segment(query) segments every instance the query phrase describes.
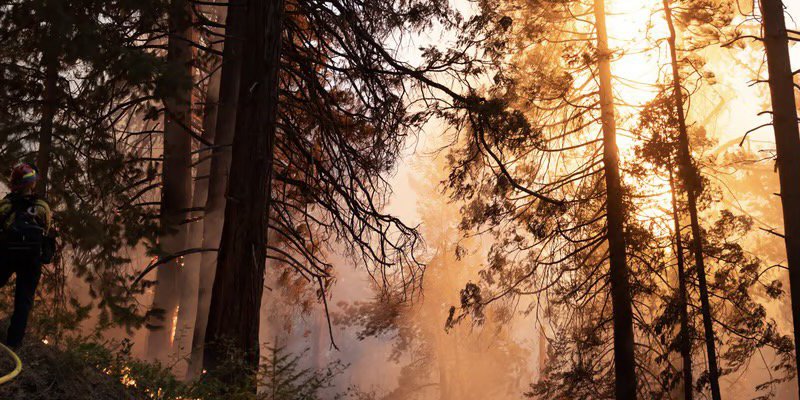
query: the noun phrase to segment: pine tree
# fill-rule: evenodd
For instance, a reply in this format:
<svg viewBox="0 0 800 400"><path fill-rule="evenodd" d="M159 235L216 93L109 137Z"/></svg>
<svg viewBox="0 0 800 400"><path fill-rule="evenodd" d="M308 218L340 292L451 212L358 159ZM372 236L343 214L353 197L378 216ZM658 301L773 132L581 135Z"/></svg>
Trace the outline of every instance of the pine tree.
<svg viewBox="0 0 800 400"><path fill-rule="evenodd" d="M38 163L44 180L40 189L56 212L56 224L64 249L62 255L77 276L89 282L91 299L97 299L102 324L113 322L136 327L142 320L132 295L139 293L141 288L126 292L128 274L124 267L129 260L121 249L153 238L156 227L152 222L153 210L130 204L147 192L147 187L154 179L154 169L135 151L141 139L136 121L146 114L151 90L164 66L162 60L148 50L148 40L160 15L161 2L98 2L76 1L39 1L8 4L0 12L0 34L9 43L0 50L2 85L0 96L3 112L0 137L4 148L2 164L9 167L20 160Z"/></svg>
<svg viewBox="0 0 800 400"><path fill-rule="evenodd" d="M258 398L265 400L307 400L330 399L340 399L345 396L341 392L331 395L329 389L333 387L334 379L346 369L343 364L336 362L330 364L321 370L305 369L301 367L304 353L299 355L291 354L283 347L272 345L267 348L268 353L263 358L262 371L259 378L264 388Z"/></svg>
<svg viewBox="0 0 800 400"><path fill-rule="evenodd" d="M499 75L493 106L506 116L473 125L474 139L454 157L450 184L455 196L469 201L464 213L464 226L471 229L491 227L496 236L485 278L489 287L498 288L496 293L482 294L483 302L521 292L554 296L547 302L565 312L550 311L554 314L583 316L561 327L565 331L590 332L593 323L603 332L586 339L585 344L606 336L607 321L613 321L613 345L614 364L599 359L591 375L577 374L591 380L595 372L604 377L609 376L603 368L614 367L616 398L636 398L637 378L635 356L632 299L640 284L631 280L632 263L627 259L629 235L625 227L629 211L620 173L610 59L606 33L604 3L597 0L590 5L575 1L548 8L548 4L525 4L519 14L526 17L521 27L513 31L523 33L531 54L518 54L511 73ZM568 388L556 384L535 392L544 397L570 398ZM607 294L611 297L614 311L591 307L590 303ZM518 223L519 230L499 229L505 219ZM505 129L487 136L483 127L501 125ZM602 138L593 137L588 131L596 126L602 130ZM588 353L576 337L575 351ZM588 389L598 397L605 395L605 390ZM569 363L563 367L580 369L587 366ZM511 10L519 4L508 2ZM592 314L602 310L609 315ZM525 260L516 264L512 259Z"/></svg>
<svg viewBox="0 0 800 400"><path fill-rule="evenodd" d="M625 245L623 198L619 168L619 153L616 140L616 126L610 64L611 54L609 50L605 18L605 0L595 0L594 5L600 83L599 88L599 96L603 137L603 159L606 188L607 238L609 243L611 296L613 305L614 333L615 397L619 399L633 399L637 398L634 350L632 299Z"/></svg>
<svg viewBox="0 0 800 400"><path fill-rule="evenodd" d="M242 5L246 12L242 21L228 20L227 27L242 22L245 40L257 50L243 54L240 73L239 94L232 151L231 173L228 180L227 196L231 199L226 205L224 222L206 332L203 366L213 374L224 356L216 346L219 342L231 340L242 351L247 362L256 365L259 360L259 346L258 329L265 268L267 220L270 208L273 156L278 114L278 72L280 68L281 40L283 29L283 1L253 1Z"/></svg>
<svg viewBox="0 0 800 400"><path fill-rule="evenodd" d="M665 284L659 290L663 297L663 311L652 320L649 332L659 342L669 344L659 358L666 388L672 388L682 381L685 397L694 396L695 390L705 390L710 386L711 372L691 369L697 364L692 357L695 347L707 348L706 339L694 329L703 319L702 304L696 305L700 292L699 269L686 267L686 260L695 255L693 249L682 246L691 236L685 230L684 220L689 211L685 183L675 177L679 170L677 161L680 150L678 114L672 84L663 87L655 99L643 108L636 134L644 141L637 149L637 159L642 162L630 171L636 177L659 177L670 183L671 215L664 214L664 226L674 225L670 234L651 238L648 253L636 256L650 260L651 268ZM781 294L772 282L763 281L765 274L769 269L761 259L748 254L739 243L753 233L753 221L749 217L736 215L725 209L719 210L712 200L717 190L697 171L702 183L698 195L698 215L718 215L717 219L701 224L704 254L709 270L715 271L707 283L707 290L710 296L709 308L715 328L715 349L719 350L720 376L737 372L759 349L770 348L780 356L774 367L779 367L786 355L787 338L778 334L775 321L766 318L766 310L758 298L777 299ZM695 150L700 153L714 144L704 136L704 130L699 127L687 132ZM786 379L784 375L774 377L775 381L756 384L756 390L765 390L764 398L769 398L771 386ZM670 352L681 353L684 369L680 372L669 364ZM656 250L674 247L675 251ZM647 193L635 193L643 198Z"/></svg>
<svg viewBox="0 0 800 400"><path fill-rule="evenodd" d="M161 193L159 251L166 256L175 255L186 249L188 229L187 225L188 211L191 206L191 154L192 142L191 129L192 53L191 49L192 31L192 6L188 0L171 0L168 14L167 66L171 74L165 78L172 87L165 94L163 101L165 106L164 117L163 153ZM158 269L152 304L153 314L161 320L149 323L150 330L147 347L147 357L152 360L164 359L170 352L173 339L173 319L178 311L180 290L178 279L182 258L175 258Z"/></svg>
<svg viewBox="0 0 800 400"><path fill-rule="evenodd" d="M462 116L477 102L437 81L450 76L463 76L465 81L481 73L479 66L486 60L475 58L466 50L475 46L469 32L459 36L456 48L445 51L433 47L425 52L420 66L412 66L396 58L383 41L399 30L415 33L428 27L427 21L434 18L453 29L462 26L449 21L460 21L452 10L439 3L420 3L416 6L420 14L405 15L393 0L382 3L356 4L335 2L334 7L320 7L314 2L287 3L281 64L278 118L273 161L268 225L270 233L266 257L292 269L311 284L318 286L322 304L326 305L326 289L332 277L332 267L324 256L333 243L342 244L357 263L366 268L379 284L387 288L402 287L404 296L412 296L422 267L415 257L420 240L416 230L382 211L389 189L384 177L394 166L407 135L417 130L434 115ZM478 33L494 26L477 17L462 24ZM417 95L426 98L429 105L420 111L411 109ZM223 57L223 92L228 63ZM353 50L352 43L361 43L358 51ZM324 54L341 54L329 59ZM342 25L339 15L347 15ZM238 37L226 34L227 39Z"/></svg>
<svg viewBox="0 0 800 400"><path fill-rule="evenodd" d="M42 178L38 188L39 195L44 197L47 192L49 169L52 154L53 125L58 106L57 82L59 77L58 41L47 41L42 44L42 60L45 67L42 98L42 108L36 161ZM52 38L60 34L57 29L58 22L51 20L48 24L48 36ZM48 1L45 6L48 15L52 18L57 17L56 2Z"/></svg>
<svg viewBox="0 0 800 400"><path fill-rule="evenodd" d="M719 381L719 368L717 364L716 342L706 279L705 257L702 245L703 241L698 214L697 197L700 190L700 181L694 167L689 143L686 118L684 108L683 89L676 44L677 36L671 8L669 0L664 0L663 4L665 16L670 33L668 40L671 62L673 88L672 93L676 110L676 118L678 125L678 142L679 146L677 160L681 177L684 182L688 203L687 207L690 215L690 224L692 232L691 246L699 281L700 294L708 364L708 373L712 396L713 400L721 400L721 395ZM683 384L691 390L691 378ZM680 226L676 220L676 227Z"/></svg>
<svg viewBox="0 0 800 400"><path fill-rule="evenodd" d="M780 193L784 222L784 234L789 274L795 345L795 365L800 365L800 303L800 248L800 187L796 184L800 178L800 158L793 156L800 151L800 132L798 128L798 116L795 101L795 89L788 48L788 35L785 23L783 3L779 0L765 0L760 2L763 25L764 43L769 73L769 83L772 107L772 123L774 130L780 186Z"/></svg>
<svg viewBox="0 0 800 400"><path fill-rule="evenodd" d="M214 127L215 135L213 148L210 154L210 169L208 179L208 192L204 209L202 240L202 248L211 249L219 247L226 201L226 191L231 161L231 145L234 133L239 92L240 67L242 58L244 41L237 38L243 37L243 24L235 21L241 21L244 13L243 7L234 7L220 12L220 16L225 15L223 51L219 75L220 83L216 121ZM192 348L188 376L198 376L203 368L203 349L208 320L208 312L211 301L211 295L216 269L217 254L213 252L203 252L200 261L200 274L197 295L197 307L192 336Z"/></svg>
<svg viewBox="0 0 800 400"><path fill-rule="evenodd" d="M218 118L221 75L221 54L224 50L224 30L220 27L226 18L227 8L221 4L214 4L207 7L206 14L214 25L207 28L208 32L206 42L210 42L211 51L205 66L207 83L202 104L202 146L196 151L198 155L194 170L191 222L189 221L187 251L193 251L185 257L183 266L180 270L181 293L180 304L176 321L176 343L173 347L173 356L177 359L187 359L194 351L193 343L202 343L202 338L195 338L195 328L202 297L203 307L203 317L207 316L207 291L210 291L209 277L213 275L213 268L202 269L203 258L215 255L214 247L204 247L205 231L218 223L213 215L205 210L208 199L212 169L211 165L217 151L216 126ZM189 379L199 375L200 370L187 368L185 372ZM179 377L184 371L179 369L176 373ZM218 171L228 171L227 167ZM202 327L204 335L205 322Z"/></svg>

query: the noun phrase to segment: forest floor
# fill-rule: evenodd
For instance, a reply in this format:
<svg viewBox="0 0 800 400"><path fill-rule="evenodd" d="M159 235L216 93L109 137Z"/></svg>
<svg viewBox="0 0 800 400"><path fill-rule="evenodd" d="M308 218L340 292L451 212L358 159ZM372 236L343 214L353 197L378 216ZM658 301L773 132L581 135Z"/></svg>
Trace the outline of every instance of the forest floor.
<svg viewBox="0 0 800 400"><path fill-rule="evenodd" d="M116 377L105 373L95 366L88 362L87 358L75 352L39 342L24 344L17 352L23 363L22 372L12 381L0 386L0 400L51 400L55 399L66 400L122 400L143 398L134 393ZM4 352L0 358L0 374L5 374L13 370L14 363L10 356Z"/></svg>

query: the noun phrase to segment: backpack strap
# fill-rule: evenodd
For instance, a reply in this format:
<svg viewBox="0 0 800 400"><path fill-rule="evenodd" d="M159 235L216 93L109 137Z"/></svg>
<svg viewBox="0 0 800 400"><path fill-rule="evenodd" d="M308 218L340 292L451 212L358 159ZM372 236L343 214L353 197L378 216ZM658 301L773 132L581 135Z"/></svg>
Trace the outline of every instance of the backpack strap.
<svg viewBox="0 0 800 400"><path fill-rule="evenodd" d="M4 199L10 203L10 207L6 214L3 216L2 223L0 226L0 230L5 230L8 226L11 218L18 214L21 211L27 212L27 209L35 205L37 200L35 196L21 196L12 192L7 195Z"/></svg>
<svg viewBox="0 0 800 400"><path fill-rule="evenodd" d="M2 221L0 224L0 231L4 230L8 227L10 219L16 213L13 197L13 193L9 193L3 198L3 202L5 202L8 204L8 208L2 216Z"/></svg>

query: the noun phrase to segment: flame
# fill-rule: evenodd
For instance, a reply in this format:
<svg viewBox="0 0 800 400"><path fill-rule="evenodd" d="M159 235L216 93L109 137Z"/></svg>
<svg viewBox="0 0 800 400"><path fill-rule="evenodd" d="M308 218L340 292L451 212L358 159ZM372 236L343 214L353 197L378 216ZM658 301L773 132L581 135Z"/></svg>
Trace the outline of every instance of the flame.
<svg viewBox="0 0 800 400"><path fill-rule="evenodd" d="M131 372L130 368L126 366L127 367L123 367L122 372L121 370L122 375L120 380L123 385L127 387L135 387L137 383L135 379L131 376L130 372Z"/></svg>
<svg viewBox="0 0 800 400"><path fill-rule="evenodd" d="M174 344L174 340L176 335L177 327L178 316L180 308L180 305L178 305L175 310L172 320L171 324L171 328L170 345Z"/></svg>

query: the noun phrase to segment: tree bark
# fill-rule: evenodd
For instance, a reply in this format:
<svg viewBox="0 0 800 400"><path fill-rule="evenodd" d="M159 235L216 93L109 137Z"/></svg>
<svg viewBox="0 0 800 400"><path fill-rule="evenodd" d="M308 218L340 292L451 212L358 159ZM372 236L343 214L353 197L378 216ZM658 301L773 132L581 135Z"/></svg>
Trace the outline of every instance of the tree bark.
<svg viewBox="0 0 800 400"><path fill-rule="evenodd" d="M697 204L697 197L700 192L700 183L694 169L690 150L685 113L683 107L684 100L676 48L676 35L671 8L668 0L663 0L663 5L670 34L668 41L670 50L673 79L673 97L678 123L678 164L686 188L692 235L692 245L698 277L707 356L709 379L713 400L721 400L721 393L719 382L719 369L717 364L716 345L707 284L702 239L702 233L699 223Z"/></svg>
<svg viewBox="0 0 800 400"><path fill-rule="evenodd" d="M205 205L202 241L202 248L219 248L226 202L226 192L231 160L231 145L235 130L243 47L245 8L242 0L229 2L225 23L225 39L220 77L220 84L215 131L215 145L211 154L207 196ZM203 351L213 284L216 270L218 254L211 252L201 253L199 284L197 295L196 317L193 330L192 349L189 368L187 375L188 379L199 376L203 368Z"/></svg>
<svg viewBox="0 0 800 400"><path fill-rule="evenodd" d="M159 244L163 254L174 254L185 249L187 242L187 224L188 210L191 204L191 134L187 131L191 126L191 81L192 55L190 43L192 29L191 22L191 6L189 0L172 0L169 11L169 32L167 62L169 68L179 71L182 82L177 83L175 92L170 94L164 101L165 105L161 199L161 233L159 239ZM170 352L175 315L179 298L178 271L183 263L183 258L178 258L158 268L152 307L155 310L163 310L163 320L148 323L152 328L148 339L147 350L147 357L151 360L163 359Z"/></svg>
<svg viewBox="0 0 800 400"><path fill-rule="evenodd" d="M800 365L800 156L800 133L798 129L797 109L795 103L793 79L788 48L788 35L785 24L784 9L781 0L761 0L764 37L764 44L767 58L772 108L772 114L779 174L780 192L784 221L784 234L789 274L794 334L796 365Z"/></svg>
<svg viewBox="0 0 800 400"><path fill-rule="evenodd" d="M610 52L608 46L608 38L606 25L604 0L594 0L594 11L596 24L599 76L599 91L603 137L603 155L606 189L607 233L610 258L610 280L613 318L614 338L615 391L617 400L628 400L635 399L637 395L635 367L632 303L626 253L624 221L623 196L619 168L619 157L616 139L616 123L611 78Z"/></svg>
<svg viewBox="0 0 800 400"><path fill-rule="evenodd" d="M39 196L44 197L46 196L49 183L49 168L52 151L52 141L54 121L58 108L58 98L57 87L59 64L58 57L52 45L45 43L43 50L43 61L45 65L44 88L39 137L38 140L39 144L36 163L38 169L39 181L37 184L37 192Z"/></svg>
<svg viewBox="0 0 800 400"><path fill-rule="evenodd" d="M283 0L248 0L246 4L245 35L249 50L243 54L236 126L232 151L231 173L228 182L228 199L218 257L217 272L214 281L204 348L204 366L212 376L227 356L223 343L232 344L234 350L241 352L247 364L256 369L259 363L259 325L266 256L267 226L270 202L272 163L277 120L281 39L283 18ZM232 376L216 375L224 381L237 378Z"/></svg>
<svg viewBox="0 0 800 400"><path fill-rule="evenodd" d="M673 166L669 164L670 186L675 236L675 250L677 259L680 320L680 333L679 342L683 366L684 396L684 400L693 400L693 394L692 351L692 339L690 336L690 325L688 313L687 286L687 282L685 271L684 249L681 234L681 226L678 213L678 206L675 191L675 184L673 174Z"/></svg>
<svg viewBox="0 0 800 400"><path fill-rule="evenodd" d="M186 358L193 345L194 329L197 318L201 273L201 262L203 256L206 252L187 255L184 266L180 271L181 295L177 321L177 331L179 335L176 339L177 345L173 347L178 360L186 360L186 364L181 363L175 372L177 377L185 374L187 379L194 377L189 368L190 359ZM211 161L214 147L199 152L199 160L195 169L194 186L192 198L192 210L204 208L200 211L192 211L191 220L188 229L188 241L187 248L192 249L203 248L203 242L206 219L204 209L207 202L211 169ZM216 143L216 129L219 101L221 74L220 68L221 61L218 56L217 62L212 64L205 98L202 138L208 143ZM225 5L211 5L211 12L216 14L219 20L225 20L227 10ZM224 51L222 41L212 43L212 48L217 51ZM211 27L210 29L220 35L225 34L223 29ZM209 248L217 248L216 244ZM207 253L216 256L214 252ZM179 367L186 367L185 371Z"/></svg>

